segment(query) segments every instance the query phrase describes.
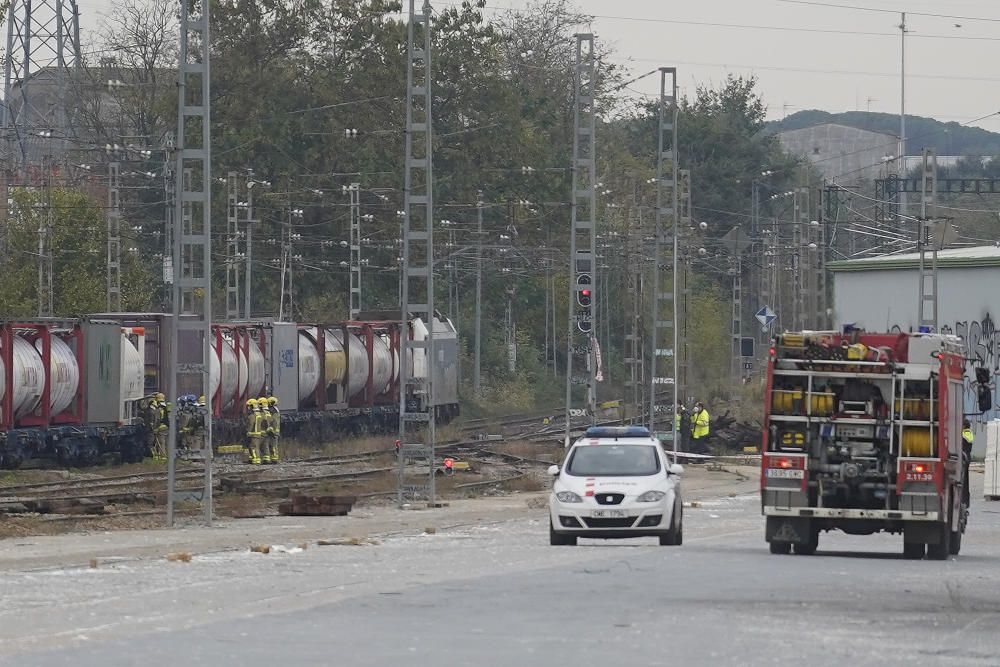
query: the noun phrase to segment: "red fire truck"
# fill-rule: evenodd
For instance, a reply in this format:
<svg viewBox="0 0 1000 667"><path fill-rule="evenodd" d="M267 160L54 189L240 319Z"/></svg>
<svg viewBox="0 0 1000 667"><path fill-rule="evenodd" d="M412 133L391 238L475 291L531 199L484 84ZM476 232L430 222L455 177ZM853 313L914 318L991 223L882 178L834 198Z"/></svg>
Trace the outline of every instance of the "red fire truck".
<svg viewBox="0 0 1000 667"><path fill-rule="evenodd" d="M959 338L937 334L873 334L854 331L845 333L821 332L787 333L777 336L769 352L761 473L762 512L766 518L766 539L773 554L814 554L821 531L839 529L850 534L871 534L881 531L902 534L904 556L914 558L944 559L959 552L968 510L962 503L963 467L962 435L965 361Z"/></svg>

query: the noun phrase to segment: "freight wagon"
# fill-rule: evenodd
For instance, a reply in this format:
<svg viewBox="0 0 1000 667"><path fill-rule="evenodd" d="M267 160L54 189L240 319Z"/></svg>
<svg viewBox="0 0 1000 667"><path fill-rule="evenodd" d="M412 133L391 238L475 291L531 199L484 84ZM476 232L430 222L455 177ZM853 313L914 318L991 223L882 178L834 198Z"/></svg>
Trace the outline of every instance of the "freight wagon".
<svg viewBox="0 0 1000 667"><path fill-rule="evenodd" d="M138 410L142 398L158 392L168 395L171 351L171 315L159 313L107 313L76 320L35 320L0 324L0 465L13 468L30 459L50 459L79 466L95 462L104 454L118 454L123 461L141 460L146 451L147 431ZM427 336L427 325L417 317L401 324L396 313L367 313L352 321L333 324L278 322L268 320L220 323L212 325L209 390L215 444L242 442L244 405L248 399L268 395L277 397L285 435L325 440L352 433L387 431L397 427L400 402L400 347L404 336L420 341ZM444 423L458 415L457 334L451 321L439 314L435 319L435 363L431 364L434 375L437 417ZM410 370L416 378L427 377L426 351L417 349ZM427 399L420 393L406 396L407 406L414 407ZM200 386L178 386L177 395L200 393Z"/></svg>

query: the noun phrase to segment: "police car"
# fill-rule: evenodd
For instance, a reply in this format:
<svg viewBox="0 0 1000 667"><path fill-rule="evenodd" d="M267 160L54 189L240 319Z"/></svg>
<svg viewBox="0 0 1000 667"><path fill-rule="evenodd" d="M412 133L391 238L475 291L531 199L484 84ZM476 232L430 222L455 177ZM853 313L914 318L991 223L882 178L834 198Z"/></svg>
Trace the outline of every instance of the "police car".
<svg viewBox="0 0 1000 667"><path fill-rule="evenodd" d="M640 427L592 427L570 448L562 468L551 465L549 472L555 479L550 501L550 545L575 545L579 537L612 539L651 536L658 537L661 545L681 545L683 536L680 478L684 468L670 462L658 440L652 437L648 429Z"/></svg>

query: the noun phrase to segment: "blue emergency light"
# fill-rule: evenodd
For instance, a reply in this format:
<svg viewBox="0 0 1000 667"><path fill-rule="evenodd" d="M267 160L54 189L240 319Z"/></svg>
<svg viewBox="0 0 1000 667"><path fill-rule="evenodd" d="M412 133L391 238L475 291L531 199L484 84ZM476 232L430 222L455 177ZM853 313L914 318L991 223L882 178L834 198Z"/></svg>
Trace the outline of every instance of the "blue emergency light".
<svg viewBox="0 0 1000 667"><path fill-rule="evenodd" d="M646 438L650 437L650 432L646 427L636 426L616 427L604 426L588 427L585 433L585 437L592 438Z"/></svg>

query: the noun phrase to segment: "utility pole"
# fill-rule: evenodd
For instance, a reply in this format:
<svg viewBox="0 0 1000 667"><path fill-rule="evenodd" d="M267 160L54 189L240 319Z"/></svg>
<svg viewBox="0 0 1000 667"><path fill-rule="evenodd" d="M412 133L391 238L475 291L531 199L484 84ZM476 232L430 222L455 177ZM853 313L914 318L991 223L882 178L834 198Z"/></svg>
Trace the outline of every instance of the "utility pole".
<svg viewBox="0 0 1000 667"><path fill-rule="evenodd" d="M350 275L349 288L349 319L356 320L361 310L362 295L361 278L361 225L360 202L360 183L351 183L347 188L350 195L350 239L349 243L350 253L349 271Z"/></svg>
<svg viewBox="0 0 1000 667"><path fill-rule="evenodd" d="M52 230L53 226L52 187L51 181L52 169L51 159L47 155L43 162L44 176L44 213L39 218L38 239L38 311L39 317L53 317L53 265Z"/></svg>
<svg viewBox="0 0 1000 667"><path fill-rule="evenodd" d="M112 161L109 165L108 205L106 213L107 223L107 308L109 312L122 312L121 277L121 239L120 178L120 163Z"/></svg>
<svg viewBox="0 0 1000 667"><path fill-rule="evenodd" d="M634 198L633 203L635 208L629 211L629 228L627 239L626 264L628 268L627 278L630 312L627 332L625 336L625 363L628 368L628 379L625 385L632 390L633 423L643 423L644 405L643 387L644 381L642 373L643 369L642 312L643 277L642 264L642 241L641 208Z"/></svg>
<svg viewBox="0 0 1000 667"><path fill-rule="evenodd" d="M5 86L0 116L11 163L22 168L39 159L41 151L51 152L51 146L59 145L58 159L64 158L71 139L75 136L74 121L68 110L76 105L70 98L72 92L71 81L79 81L76 75L81 65L79 14L76 0L12 0L7 11L7 47L4 53ZM29 86L34 90L47 91L42 95L30 94L24 89Z"/></svg>
<svg viewBox="0 0 1000 667"><path fill-rule="evenodd" d="M176 231L176 188L175 149L173 133L166 133L164 149L164 242L162 276L164 287L164 310L172 309L174 273L173 256L174 243L173 238Z"/></svg>
<svg viewBox="0 0 1000 667"><path fill-rule="evenodd" d="M596 295L598 268L596 258L596 154L595 133L596 57L593 34L577 34L576 39L573 154L571 173L571 221L566 386L565 429L565 445L569 447L572 414L573 356L578 352L584 355L587 375L583 380L587 387L586 406L592 423L596 423L596 380L593 338L595 334L593 306ZM582 345L574 344L578 339Z"/></svg>
<svg viewBox="0 0 1000 667"><path fill-rule="evenodd" d="M302 220L304 213L302 209L294 209L289 200L287 210L286 232L283 234L280 284L279 321L285 321L285 317L294 318L294 276L293 263L302 259L302 255L294 253L293 243L301 240L301 234L294 232L294 220Z"/></svg>
<svg viewBox="0 0 1000 667"><path fill-rule="evenodd" d="M661 85L657 129L656 222L651 324L652 332L649 413L650 430L655 432L658 413L670 418L671 439L676 454L679 439L674 431L678 395L678 317L677 296L679 259L678 226L679 208L678 193L677 68L660 68ZM664 409L657 410L657 392L658 388L666 394L661 404Z"/></svg>
<svg viewBox="0 0 1000 667"><path fill-rule="evenodd" d="M247 202L246 203L245 256L244 299L244 319L251 320L251 296L253 291L252 274L252 258L253 254L252 235L253 226L257 221L254 216L253 197L253 192L256 185L261 184L253 180L253 171L249 170L246 177Z"/></svg>
<svg viewBox="0 0 1000 667"><path fill-rule="evenodd" d="M742 254L738 247L732 258L731 270L732 280L732 299L731 308L732 328L731 335L732 339L731 380L733 388L740 385L742 377L742 367L741 346L743 329L742 324L742 309L743 303L742 286Z"/></svg>
<svg viewBox="0 0 1000 667"><path fill-rule="evenodd" d="M803 193L801 188L797 188L793 195L793 211L792 240L793 252L791 257L793 278L792 283L793 308L792 319L794 327L801 331L806 329L804 270L804 237L802 225L802 208L808 208L802 200Z"/></svg>
<svg viewBox="0 0 1000 667"><path fill-rule="evenodd" d="M906 36L907 32L906 19L906 12L901 12L901 22L899 26L901 33L901 60L900 97L901 101L900 108L900 134L898 148L898 161L899 166L897 170L901 178L906 178L906 170L905 157L907 148L906 143L905 102L905 90ZM906 213L907 196L904 187L899 194L899 208L900 216L897 222L901 224L903 217Z"/></svg>
<svg viewBox="0 0 1000 667"><path fill-rule="evenodd" d="M936 208L937 172L936 153L930 149L924 149L922 157L922 179L921 214L918 222L919 284L918 320L920 329L932 332L937 331L938 315L938 281L937 266L938 242L935 231L939 223L933 216ZM928 245L931 249L928 266ZM932 217L928 217L929 211Z"/></svg>
<svg viewBox="0 0 1000 667"><path fill-rule="evenodd" d="M239 275L238 256L239 252L238 233L239 211L240 201L239 182L237 172L231 170L227 175L227 219L226 272L226 317L229 322L238 318L240 305L239 292Z"/></svg>
<svg viewBox="0 0 1000 667"><path fill-rule="evenodd" d="M676 255L679 265L675 271L676 288L674 290L674 318L677 335L677 343L675 347L676 369L676 378L675 392L676 398L683 400L687 390L689 375L690 360L688 330L688 308L690 292L688 282L690 263L688 257L689 249L680 246L680 233L684 230L693 231L691 187L691 171L686 169L679 169L677 173L677 214L679 222L677 229Z"/></svg>
<svg viewBox="0 0 1000 667"><path fill-rule="evenodd" d="M400 365L399 439L402 443L398 459L397 500L400 507L410 501L426 498L430 506L436 506L435 461L436 397L434 387L435 333L433 215L433 150L431 4L425 0L419 14L416 10L416 0L410 0L407 33L407 75L404 186L403 245L401 275L401 319L403 330ZM411 340L407 332L411 316L420 317L426 325L427 335L424 341ZM410 444L412 425L424 426L424 444ZM415 377L415 358L424 358L426 372L423 378ZM419 463L422 470L412 474L408 469L411 462ZM420 397L418 401L407 401L410 396Z"/></svg>
<svg viewBox="0 0 1000 667"><path fill-rule="evenodd" d="M178 85L177 173L183 180L176 200L182 222L180 232L173 235L173 265L176 269L170 343L171 370L169 379L168 398L173 401L182 387L187 392L205 395L210 405L213 399L209 378L212 332L211 175L210 6L208 0L180 3L180 35ZM205 522L210 525L213 519L212 476L212 430L213 412L210 408L205 416L204 471L202 502ZM169 417L167 523L171 527L174 520L176 447L178 431L176 410L172 410Z"/></svg>
<svg viewBox="0 0 1000 667"><path fill-rule="evenodd" d="M474 393L477 398L481 398L481 328L483 261L483 193L480 189L477 193L477 229L476 252L476 290L475 325L474 372L473 381Z"/></svg>

